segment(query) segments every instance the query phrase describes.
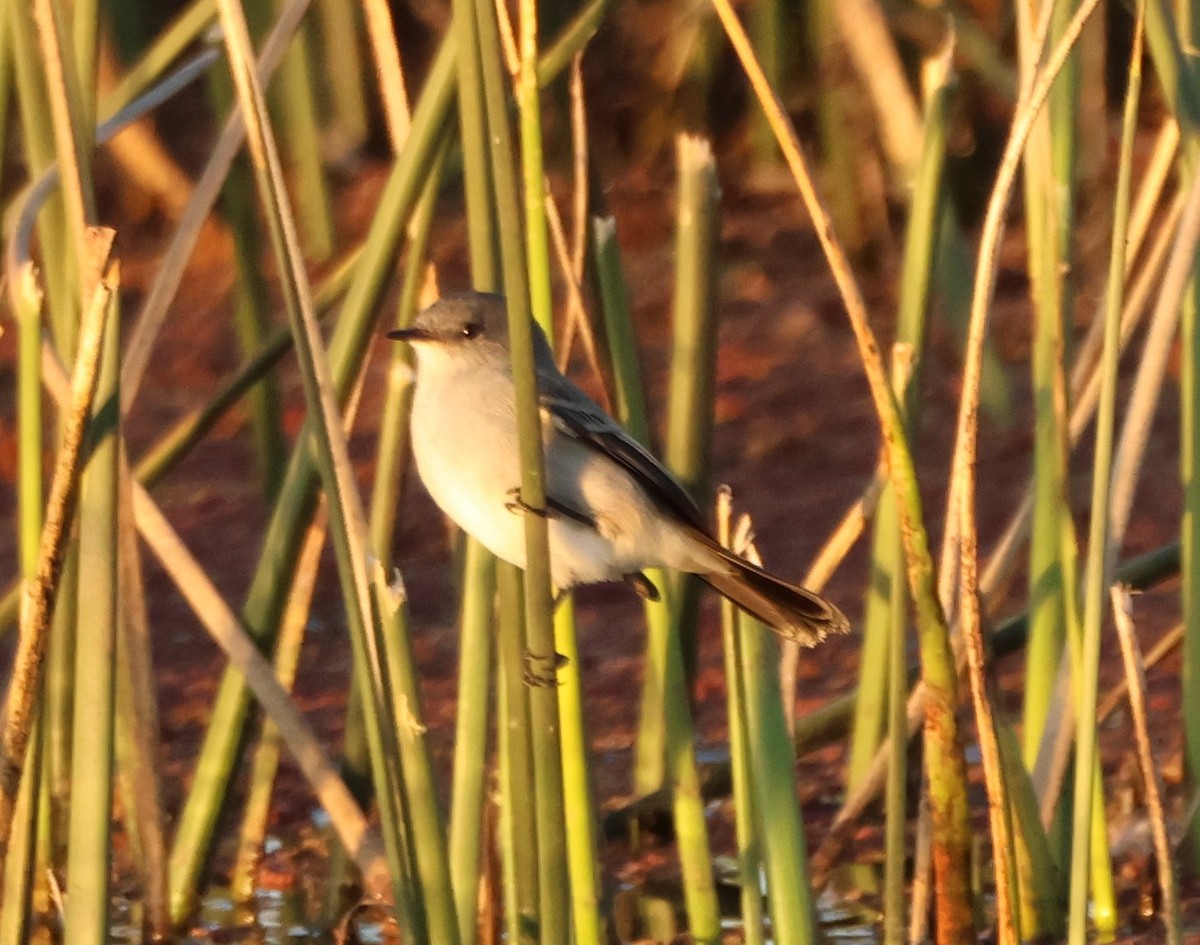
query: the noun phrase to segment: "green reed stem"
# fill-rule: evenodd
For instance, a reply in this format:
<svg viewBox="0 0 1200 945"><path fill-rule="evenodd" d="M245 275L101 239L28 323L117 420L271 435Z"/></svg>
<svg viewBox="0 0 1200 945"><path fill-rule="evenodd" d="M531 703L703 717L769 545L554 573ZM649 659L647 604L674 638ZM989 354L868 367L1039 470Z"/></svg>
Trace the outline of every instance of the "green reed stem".
<svg viewBox="0 0 1200 945"><path fill-rule="evenodd" d="M26 945L31 941L32 901L38 857L37 843L39 830L39 790L42 780L40 722L34 722L26 755L24 771L16 802L7 853L2 869L3 891L0 900L0 945Z"/></svg>
<svg viewBox="0 0 1200 945"><path fill-rule="evenodd" d="M31 175L39 174L56 162L56 152L45 74L42 68L31 4L9 1L7 6L16 82L16 89L26 167ZM69 362L73 357L77 327L78 300L80 288L73 244L67 238L64 203L61 194L56 193L39 217L38 234L46 277L46 309L55 340L62 357Z"/></svg>
<svg viewBox="0 0 1200 945"><path fill-rule="evenodd" d="M593 217L592 222L593 252L597 285L613 373L613 404L616 418L637 441L650 447L650 433L628 291L620 258L615 222L611 217ZM664 596L661 601L644 601L647 629L646 658L635 750L633 786L636 796L646 796L663 787L665 772L665 655L671 615ZM662 591L668 590L668 575L658 570L646 575Z"/></svg>
<svg viewBox="0 0 1200 945"><path fill-rule="evenodd" d="M673 333L668 404L668 433L664 456L666 463L701 508L709 507L710 446L712 437L717 349L717 327L719 216L720 193L711 142L701 137L682 135L677 139L678 204L675 249L676 268L672 318ZM699 602L699 583L693 576L673 575L676 622L683 646L687 679L694 676L697 649L696 630Z"/></svg>
<svg viewBox="0 0 1200 945"><path fill-rule="evenodd" d="M783 709L778 670L779 648L771 632L747 615L739 613L738 628L742 675L746 691L746 709L755 795L767 882L773 940L781 945L809 945L817 940L813 896L809 886L804 828L796 793L795 756Z"/></svg>
<svg viewBox="0 0 1200 945"><path fill-rule="evenodd" d="M1066 632L1066 593L1071 593L1063 572L1061 535L1064 519L1069 519L1067 423L1069 414L1065 373L1067 327L1071 319L1070 272L1073 164L1077 97L1077 57L1073 56L1054 83L1045 110L1036 123L1026 152L1024 189L1028 227L1028 264L1036 315L1032 368L1034 395L1034 500L1029 572L1030 636L1027 651L1023 733L1026 766L1032 768L1041 739ZM1070 17L1073 4L1059 1L1052 12L1051 38L1059 39ZM1033 41L1026 36L1021 47L1027 50ZM1029 17L1018 18L1029 32ZM1034 63L1028 60L1024 69L1032 70Z"/></svg>
<svg viewBox="0 0 1200 945"><path fill-rule="evenodd" d="M82 478L79 507L80 536L79 540L80 594L87 594L79 609L79 639L75 672L74 731L71 778L74 787L69 820L68 867L71 884L65 919L66 945L108 945L109 931L111 831L110 826L114 776L115 644L119 617L118 578L119 376L119 323L115 292L110 300L89 434L92 450Z"/></svg>
<svg viewBox="0 0 1200 945"><path fill-rule="evenodd" d="M1072 831L1068 941L1073 945L1084 945L1088 937L1088 881L1095 823L1093 812L1097 791L1101 789L1098 766L1096 713L1101 636L1107 586L1111 577L1105 570L1105 552L1110 493L1120 338L1120 318L1125 286L1125 248L1130 202L1132 155L1141 82L1141 54L1146 6L1144 0L1140 4L1128 78L1108 275L1103 352L1100 359L1101 391L1097 417L1084 604L1082 657L1076 680L1076 752ZM1098 810L1103 811L1102 795Z"/></svg>
<svg viewBox="0 0 1200 945"><path fill-rule="evenodd" d="M328 111L340 133L340 144L348 150L356 150L366 141L369 131L369 119L363 83L364 76L361 33L356 9L359 5L330 0L319 0L316 7L317 18L314 33L321 43L320 73L327 84Z"/></svg>
<svg viewBox="0 0 1200 945"><path fill-rule="evenodd" d="M539 942L538 923L539 882L536 837L538 827L531 799L534 795L530 722L525 683L524 587L520 570L506 562L496 562L496 573L500 604L499 634L497 643L499 723L498 740L500 802L500 828L506 939L524 945Z"/></svg>
<svg viewBox="0 0 1200 945"><path fill-rule="evenodd" d="M522 500L538 509L546 505L545 478L531 320L535 316L545 327L549 321L548 288L536 288L548 272L544 216L535 221L530 202L539 198L526 189L526 214L522 214L519 201L519 183L514 163L495 6L482 0L476 6L485 102L487 110L504 287L508 306L509 340L515 386L520 450ZM537 819L539 938L547 942L565 941L569 933L567 887L562 879L567 875L559 724L547 522L539 515L526 515L525 609L527 657L531 682L529 694ZM522 150L527 183L532 177L528 164L537 165L536 195L542 194L539 127L527 102L522 109ZM536 92L533 69L536 54L524 36L520 92L523 103L531 88ZM536 47L536 13L522 6L522 33L532 32ZM528 244L521 243L522 227Z"/></svg>
<svg viewBox="0 0 1200 945"><path fill-rule="evenodd" d="M281 62L270 97L272 114L280 128L284 151L294 177L294 191L307 255L319 260L327 258L333 252L334 238L330 197L320 154L322 133L318 119L312 55L307 31L303 27L297 30ZM272 0L272 3L251 4L247 11L278 15L287 0ZM255 36L266 32L266 23L254 22ZM339 71L345 68L340 61L331 71Z"/></svg>
<svg viewBox="0 0 1200 945"><path fill-rule="evenodd" d="M573 598L569 597L558 606L554 616L555 649L566 660L559 672L558 698L561 735L564 793L564 826L567 851L573 924L573 941L579 945L601 945L607 940L605 924L598 907L601 882L594 801L588 770L588 748L584 715L581 664L577 638Z"/></svg>
<svg viewBox="0 0 1200 945"><path fill-rule="evenodd" d="M753 762L750 752L751 733L747 707L747 684L742 668L741 637L738 627L738 610L732 602L723 598L721 602L721 630L726 685L730 759L737 843L742 932L745 945L764 945L766 938L764 923L764 905L761 887L762 874L763 840L758 827L765 822L756 804ZM726 489L718 493L718 530L722 545L729 546L730 492Z"/></svg>

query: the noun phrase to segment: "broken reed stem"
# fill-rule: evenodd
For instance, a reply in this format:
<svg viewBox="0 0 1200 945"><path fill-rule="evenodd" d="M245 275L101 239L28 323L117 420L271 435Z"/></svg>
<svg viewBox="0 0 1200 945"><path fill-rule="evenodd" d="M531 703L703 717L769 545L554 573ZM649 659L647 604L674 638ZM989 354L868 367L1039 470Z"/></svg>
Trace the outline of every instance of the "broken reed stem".
<svg viewBox="0 0 1200 945"><path fill-rule="evenodd" d="M65 419L62 441L52 483L40 544L36 579L24 582L21 629L4 707L3 726L0 730L0 860L4 859L38 694L41 687L49 624L58 591L58 580L76 506L82 464L81 448L92 406L99 369L99 356L113 288L103 279L96 286L83 317L75 366L71 382L71 403ZM32 278L32 262L23 265L22 280Z"/></svg>
<svg viewBox="0 0 1200 945"><path fill-rule="evenodd" d="M1154 759L1149 739L1145 691L1146 686L1145 667L1132 618L1132 595L1128 586L1118 584L1110 587L1110 598L1124 665L1132 724L1139 763L1143 778L1147 810L1151 826L1160 884L1162 916L1168 945L1180 945L1182 938L1181 918L1171 850L1162 801L1164 791L1161 772Z"/></svg>

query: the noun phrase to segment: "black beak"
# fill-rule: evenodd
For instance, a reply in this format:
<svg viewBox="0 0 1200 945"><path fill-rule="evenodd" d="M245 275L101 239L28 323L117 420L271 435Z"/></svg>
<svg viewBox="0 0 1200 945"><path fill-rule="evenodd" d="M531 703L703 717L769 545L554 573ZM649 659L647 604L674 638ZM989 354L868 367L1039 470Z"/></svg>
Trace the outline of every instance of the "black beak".
<svg viewBox="0 0 1200 945"><path fill-rule="evenodd" d="M399 329L388 332L386 337L392 340L406 341L412 343L431 340L435 337L433 333L421 328L410 327L410 328Z"/></svg>

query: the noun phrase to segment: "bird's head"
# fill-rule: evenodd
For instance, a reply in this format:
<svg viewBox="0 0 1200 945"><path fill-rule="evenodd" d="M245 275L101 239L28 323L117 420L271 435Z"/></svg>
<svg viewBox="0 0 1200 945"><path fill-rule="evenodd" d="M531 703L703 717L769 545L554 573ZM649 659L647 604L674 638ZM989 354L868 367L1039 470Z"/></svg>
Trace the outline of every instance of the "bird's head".
<svg viewBox="0 0 1200 945"><path fill-rule="evenodd" d="M407 341L419 351L425 347L460 346L473 346L488 342L498 344L507 349L507 327L506 304L503 296L486 293L471 292L444 296L417 314L409 327L392 331L387 334L390 339Z"/></svg>
<svg viewBox="0 0 1200 945"><path fill-rule="evenodd" d="M387 338L406 341L413 345L419 361L451 361L493 357L501 352L507 359L509 350L506 299L500 295L476 291L444 296L417 314L409 327L388 332ZM535 356L541 359L549 357L549 346L535 324Z"/></svg>

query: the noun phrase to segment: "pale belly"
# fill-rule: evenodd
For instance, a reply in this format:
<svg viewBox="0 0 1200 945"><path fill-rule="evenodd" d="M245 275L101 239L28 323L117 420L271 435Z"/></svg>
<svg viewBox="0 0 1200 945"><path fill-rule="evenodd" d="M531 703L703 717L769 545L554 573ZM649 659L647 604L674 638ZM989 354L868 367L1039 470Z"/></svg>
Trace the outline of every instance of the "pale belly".
<svg viewBox="0 0 1200 945"><path fill-rule="evenodd" d="M450 405L444 395L432 412L421 395L431 393L418 386L413 413L414 456L422 481L437 504L455 523L501 559L524 569L526 562L525 515L507 508L521 480L516 425L511 403L485 403L457 396L465 385L453 385ZM587 511L599 520L599 531L561 514L548 519L552 582L559 588L620 579L627 574L658 565L688 568L690 554L678 529L661 521L640 489L607 459L558 433L559 440L547 445L550 493L570 498L571 507Z"/></svg>

